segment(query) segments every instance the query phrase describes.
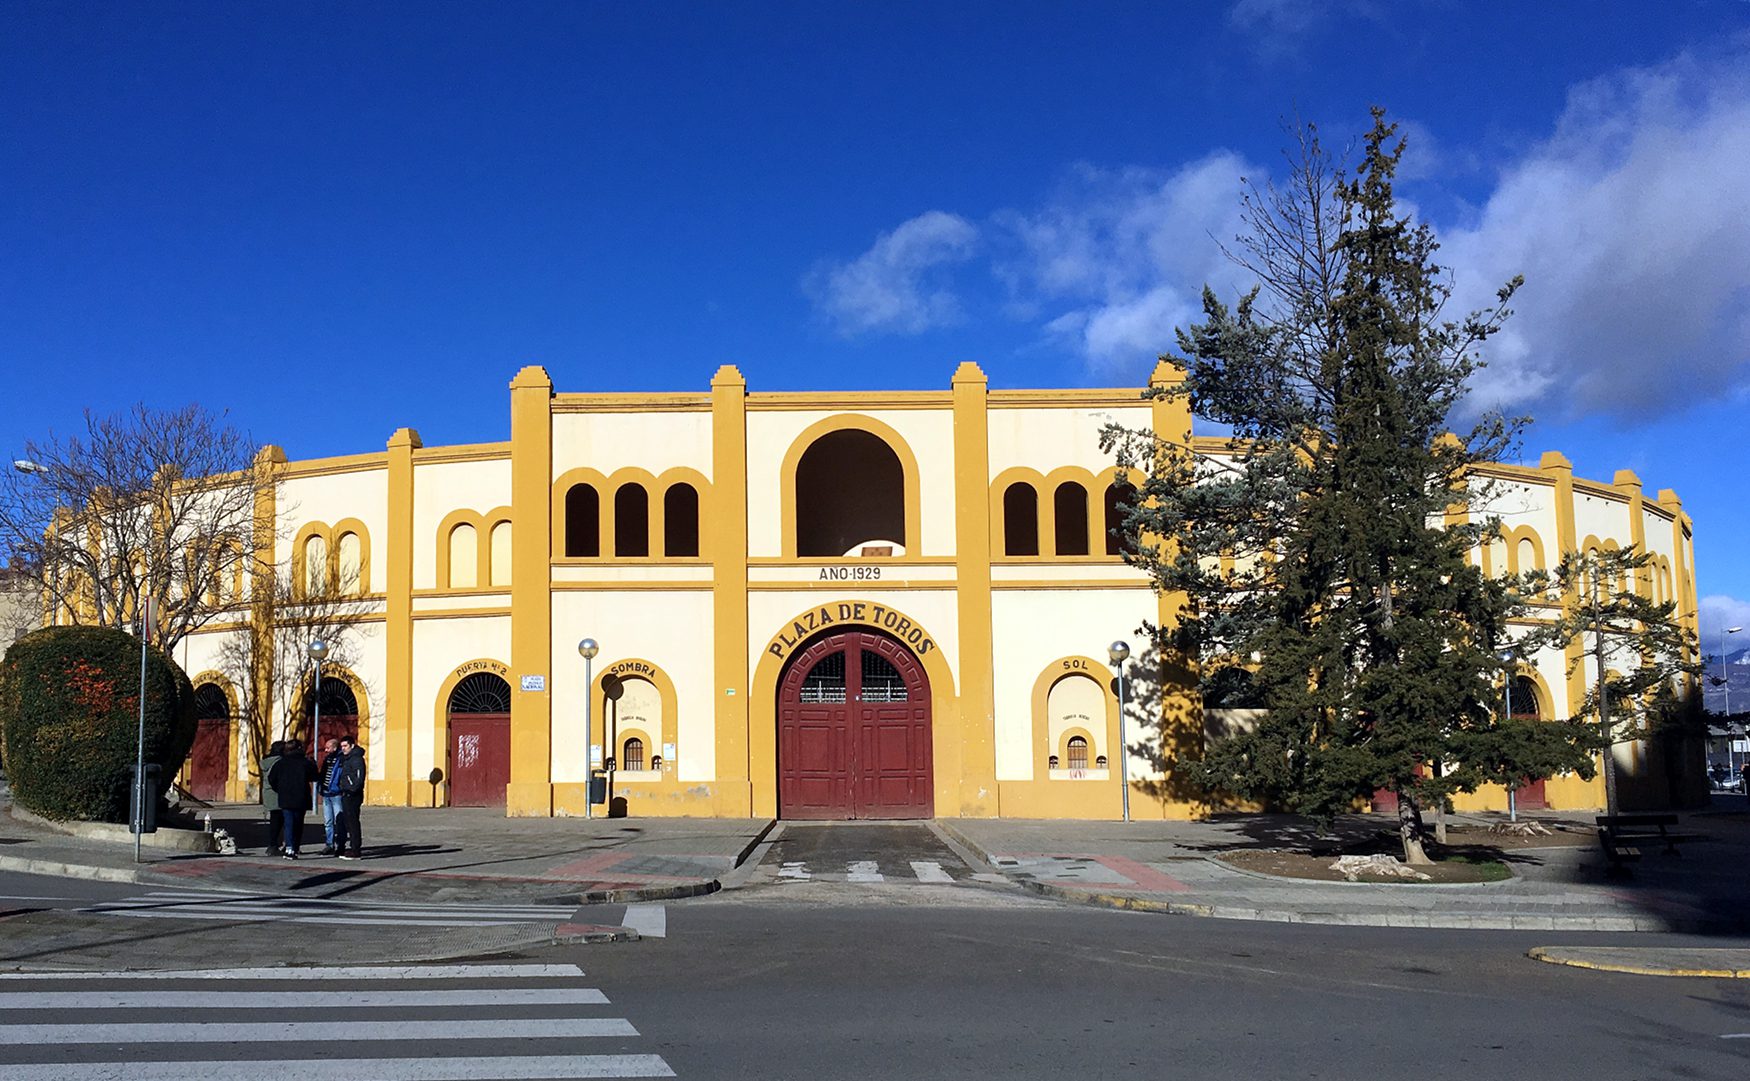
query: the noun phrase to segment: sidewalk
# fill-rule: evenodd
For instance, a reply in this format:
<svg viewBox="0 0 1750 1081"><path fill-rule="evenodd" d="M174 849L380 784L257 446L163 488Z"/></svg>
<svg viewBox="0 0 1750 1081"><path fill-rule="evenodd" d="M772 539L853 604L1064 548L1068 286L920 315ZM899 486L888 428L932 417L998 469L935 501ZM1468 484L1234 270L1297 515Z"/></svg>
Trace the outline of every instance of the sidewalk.
<svg viewBox="0 0 1750 1081"><path fill-rule="evenodd" d="M1222 851L1301 847L1313 837L1307 821L1286 816L1229 815L1206 822L1102 822L966 819L940 820L943 830L1025 887L1050 897L1099 905L1209 917L1366 926L1603 931L1648 931L1729 934L1750 932L1750 814L1704 812L1684 815L1679 831L1705 838L1682 845L1680 857L1647 845L1631 879L1607 879L1599 846L1513 849L1502 857L1514 874L1509 881L1458 885L1346 883L1287 878L1240 870L1214 858ZM1338 821L1337 835L1355 840L1394 825L1382 816L1355 815ZM1499 816L1450 816L1455 823L1484 824ZM1565 820L1577 828L1590 828L1591 816Z"/></svg>
<svg viewBox="0 0 1750 1081"><path fill-rule="evenodd" d="M237 837L240 853L230 856L146 848L142 863L134 864L132 842L101 841L69 836L5 813L0 816L0 870L151 884L268 891L300 891L332 897L367 893L371 899L439 902L536 900L577 903L661 900L713 892L720 887L719 878L741 862L770 827L770 819L507 819L499 809L364 808L364 859L354 862L319 856L323 831L318 815L306 822L303 858L293 863L267 852L267 828L259 806L222 804L211 809L213 825Z"/></svg>

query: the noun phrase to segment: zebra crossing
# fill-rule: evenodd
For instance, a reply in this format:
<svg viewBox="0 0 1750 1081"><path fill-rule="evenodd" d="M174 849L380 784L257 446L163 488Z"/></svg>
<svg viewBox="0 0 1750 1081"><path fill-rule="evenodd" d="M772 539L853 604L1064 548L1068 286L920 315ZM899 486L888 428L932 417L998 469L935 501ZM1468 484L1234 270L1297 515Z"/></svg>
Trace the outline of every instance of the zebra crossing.
<svg viewBox="0 0 1750 1081"><path fill-rule="evenodd" d="M336 898L304 898L273 894L191 889L153 891L74 910L80 913L133 918L246 922L282 921L313 924L484 927L512 924L568 921L576 911L576 906L549 905L400 903Z"/></svg>
<svg viewBox="0 0 1750 1081"><path fill-rule="evenodd" d="M856 859L819 867L802 860L781 861L776 868L765 867L768 877L778 882L826 882L860 884L892 883L905 884L953 884L966 881L987 882L1005 882L1001 874L977 873L957 862L944 866L944 860L899 860L891 861Z"/></svg>
<svg viewBox="0 0 1750 1081"><path fill-rule="evenodd" d="M0 1081L226 1081L284 1075L307 1081L508 1081L675 1077L663 1057L640 1048L641 1033L625 1018L612 1016L602 990L581 985L582 970L573 964L484 964L4 975L0 980Z"/></svg>

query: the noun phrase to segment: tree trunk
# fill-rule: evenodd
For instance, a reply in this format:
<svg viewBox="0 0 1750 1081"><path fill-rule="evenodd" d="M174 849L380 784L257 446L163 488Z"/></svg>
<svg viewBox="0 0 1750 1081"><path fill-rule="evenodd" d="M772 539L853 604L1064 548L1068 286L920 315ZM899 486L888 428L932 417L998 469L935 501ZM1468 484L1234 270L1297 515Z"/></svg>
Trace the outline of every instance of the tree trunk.
<svg viewBox="0 0 1750 1081"><path fill-rule="evenodd" d="M1424 850L1422 821L1414 798L1405 792L1398 792L1398 808L1399 830L1404 852L1404 863L1412 865L1428 865L1433 862Z"/></svg>

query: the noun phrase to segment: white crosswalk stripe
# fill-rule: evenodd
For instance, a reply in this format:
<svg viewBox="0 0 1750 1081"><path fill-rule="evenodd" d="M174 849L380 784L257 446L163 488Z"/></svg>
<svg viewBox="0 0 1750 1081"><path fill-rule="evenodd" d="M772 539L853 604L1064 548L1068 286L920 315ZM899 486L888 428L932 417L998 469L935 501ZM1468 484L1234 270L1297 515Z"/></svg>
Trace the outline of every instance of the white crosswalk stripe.
<svg viewBox="0 0 1750 1081"><path fill-rule="evenodd" d="M787 862L782 864L777 874L781 878L797 880L808 880L812 877L805 862Z"/></svg>
<svg viewBox="0 0 1750 1081"><path fill-rule="evenodd" d="M609 1000L599 989L578 985L583 973L574 965L503 964L212 970L151 974L152 985L136 983L145 973L77 973L103 983L102 989L63 990L54 986L73 974L18 974L0 994L0 1081L221 1081L284 1072L289 1047L344 1049L346 1058L320 1058L297 1052L291 1075L302 1081L439 1081L673 1077L673 1071L658 1053L631 1053L626 1041L641 1035L626 1018L595 1015ZM596 1055L585 1040L615 1040ZM77 1023L60 1021L52 1011L76 1011Z"/></svg>
<svg viewBox="0 0 1750 1081"><path fill-rule="evenodd" d="M884 876L880 873L877 861L854 861L847 864L846 880L852 882L879 882L884 881Z"/></svg>
<svg viewBox="0 0 1750 1081"><path fill-rule="evenodd" d="M879 860L847 861L843 873L825 872L817 875L805 861L784 861L771 875L781 881L809 881L863 883L880 883L914 881L932 884L954 884L958 879L939 861L914 860L907 862L904 869L891 867L884 870ZM971 875L979 881L1006 881L1001 875Z"/></svg>
<svg viewBox="0 0 1750 1081"><path fill-rule="evenodd" d="M576 910L574 906L536 905L420 904L323 898L300 898L274 894L244 894L216 891L157 891L76 910L81 913L139 918L249 922L280 921L317 924L388 925L407 926L494 926L507 924L567 921Z"/></svg>
<svg viewBox="0 0 1750 1081"><path fill-rule="evenodd" d="M953 878L941 866L939 862L931 861L911 861L910 865L916 876L921 882L944 883L953 883Z"/></svg>

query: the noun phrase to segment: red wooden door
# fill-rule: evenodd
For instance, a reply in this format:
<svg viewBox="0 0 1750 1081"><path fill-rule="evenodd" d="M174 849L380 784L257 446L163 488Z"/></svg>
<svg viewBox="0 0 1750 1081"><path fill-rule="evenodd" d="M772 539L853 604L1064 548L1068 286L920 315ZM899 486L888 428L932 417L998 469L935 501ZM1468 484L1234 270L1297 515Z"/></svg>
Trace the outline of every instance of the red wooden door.
<svg viewBox="0 0 1750 1081"><path fill-rule="evenodd" d="M510 714L455 713L450 715L450 774L452 806L503 807L506 803L506 789L510 775Z"/></svg>
<svg viewBox="0 0 1750 1081"><path fill-rule="evenodd" d="M780 677L779 734L780 815L787 818L840 819L865 818L929 818L933 813L933 794L930 699L927 679L917 658L897 640L879 632L858 630L826 634L803 646Z"/></svg>
<svg viewBox="0 0 1750 1081"><path fill-rule="evenodd" d="M1515 806L1517 810L1542 810L1547 808L1544 778L1530 781L1515 790Z"/></svg>
<svg viewBox="0 0 1750 1081"><path fill-rule="evenodd" d="M225 717L199 719L197 723L197 732L189 757L187 777L189 794L203 801L212 802L223 798L229 771L228 757L230 729L229 719Z"/></svg>

